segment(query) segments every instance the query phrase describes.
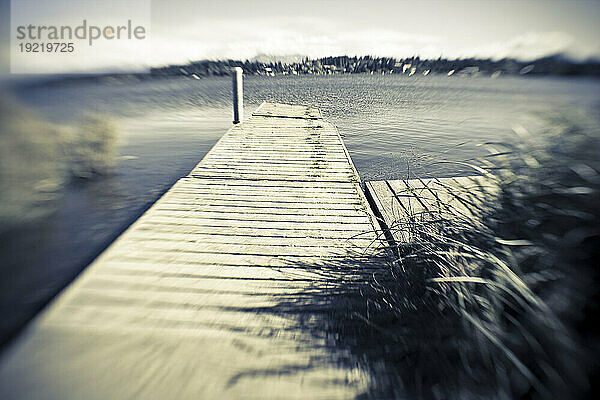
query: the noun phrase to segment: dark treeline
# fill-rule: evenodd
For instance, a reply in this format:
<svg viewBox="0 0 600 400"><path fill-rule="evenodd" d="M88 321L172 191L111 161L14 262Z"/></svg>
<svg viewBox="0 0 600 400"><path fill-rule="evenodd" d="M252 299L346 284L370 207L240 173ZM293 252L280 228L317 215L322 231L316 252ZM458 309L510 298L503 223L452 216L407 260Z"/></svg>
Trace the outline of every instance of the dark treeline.
<svg viewBox="0 0 600 400"><path fill-rule="evenodd" d="M187 76L200 77L230 75L232 67L238 66L243 68L245 74L256 75L319 74L348 73L382 73L427 74L432 73L445 74L492 75L497 76L503 74L559 75L578 76L600 76L600 61L576 62L562 56L552 56L526 62L508 58L499 60L469 58L452 60L441 58L432 60L415 57L400 59L394 58L365 56L359 57L338 56L315 59L306 58L301 62L290 63L228 60L218 61L205 60L193 62L183 65L173 65L151 69L151 76Z"/></svg>
<svg viewBox="0 0 600 400"><path fill-rule="evenodd" d="M242 67L246 75L268 75L339 74L375 73L417 75L439 74L477 76L528 75L594 76L600 78L600 60L576 62L562 56L558 55L526 62L508 58L499 60L469 58L465 59L448 59L440 58L433 60L414 57L401 59L397 58L364 56L360 57L339 56L314 59L306 58L300 62L272 62L228 60L201 60L182 65L173 65L151 68L150 73L116 73L81 75L63 75L23 82L20 86L61 85L86 81L135 81L174 76L185 76L198 79L205 77L231 75L232 68L237 66Z"/></svg>

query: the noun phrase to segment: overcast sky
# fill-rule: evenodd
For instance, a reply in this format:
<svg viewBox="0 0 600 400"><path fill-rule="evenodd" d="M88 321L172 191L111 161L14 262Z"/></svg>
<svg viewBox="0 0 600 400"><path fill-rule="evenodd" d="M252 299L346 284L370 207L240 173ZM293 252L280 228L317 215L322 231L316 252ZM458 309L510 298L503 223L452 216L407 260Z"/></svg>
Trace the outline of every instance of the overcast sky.
<svg viewBox="0 0 600 400"><path fill-rule="evenodd" d="M185 62L189 60L227 58L242 59L254 57L258 54L281 55L299 54L314 57L330 55L367 55L402 57L417 55L428 58L441 56L453 58L471 56L500 58L505 56L527 59L563 52L577 58L600 57L600 1L567 0L475 1L406 1L394 0L372 1L336 0L271 1L267 0L222 1L188 0L151 0L151 53L147 61L151 65ZM127 54L121 54L117 56L126 59ZM50 4L50 0L38 4Z"/></svg>
<svg viewBox="0 0 600 400"><path fill-rule="evenodd" d="M533 58L559 52L567 52L576 57L600 56L600 1L526 1L401 1L397 0L375 1L334 0L324 1L224 1L216 2L175 0L153 2L152 29L156 59L180 61L199 58L248 58L260 53L273 54L301 54L313 57L329 55L359 55L370 54L384 56L460 57L464 56Z"/></svg>

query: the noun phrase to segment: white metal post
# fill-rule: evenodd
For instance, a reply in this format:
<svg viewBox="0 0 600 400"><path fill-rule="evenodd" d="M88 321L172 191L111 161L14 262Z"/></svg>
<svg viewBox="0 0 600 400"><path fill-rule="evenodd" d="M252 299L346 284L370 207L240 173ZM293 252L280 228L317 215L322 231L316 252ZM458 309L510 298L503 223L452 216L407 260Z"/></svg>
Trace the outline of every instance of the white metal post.
<svg viewBox="0 0 600 400"><path fill-rule="evenodd" d="M240 67L234 67L232 76L233 80L233 115L234 113L233 123L236 124L240 123L243 118L243 69Z"/></svg>

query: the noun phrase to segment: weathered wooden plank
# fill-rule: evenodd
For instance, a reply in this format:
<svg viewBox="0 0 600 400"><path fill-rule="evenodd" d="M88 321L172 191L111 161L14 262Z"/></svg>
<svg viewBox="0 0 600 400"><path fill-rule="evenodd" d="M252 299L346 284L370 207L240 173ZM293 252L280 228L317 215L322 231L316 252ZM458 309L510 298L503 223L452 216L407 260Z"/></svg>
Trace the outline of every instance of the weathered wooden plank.
<svg viewBox="0 0 600 400"><path fill-rule="evenodd" d="M194 233L161 232L143 231L130 234L130 241L151 242L161 242L166 243L170 242L183 243L203 243L245 245L251 244L268 245L273 247L290 246L298 245L298 238L290 237L277 237L269 236L219 235L208 232L192 234ZM345 248L355 246L360 248L364 248L370 245L371 239L356 238L342 241L334 238L311 238L309 237L302 240L302 247L336 247Z"/></svg>
<svg viewBox="0 0 600 400"><path fill-rule="evenodd" d="M206 164L204 168L220 170L218 169L231 170L233 168L239 170L260 171L266 168L272 168L271 163L256 163L252 164L248 163L241 163L231 162L229 163L214 163ZM304 173L311 172L314 167L310 165L291 165L281 165L278 169L279 171L292 172L300 172ZM343 167L341 166L329 165L326 169L330 172L350 172L352 171L348 166Z"/></svg>
<svg viewBox="0 0 600 400"><path fill-rule="evenodd" d="M248 282L269 280L285 282L286 285L295 285L300 281L319 282L321 272L318 267L311 270L304 269L301 262L289 262L285 265L275 266L265 266L250 264L222 264L218 265L210 264L173 262L169 263L169 269L165 270L164 265L153 262L139 262L128 260L116 260L106 263L106 267L97 273L98 277L118 275L128 276L130 280L138 276L149 276L160 280L175 277L186 279L191 278L203 279L209 284L214 280L221 280L226 279L236 281L239 287L245 287ZM331 260L312 260L313 265L328 269ZM361 268L357 273L362 272L366 268ZM238 282L243 280L243 285Z"/></svg>
<svg viewBox="0 0 600 400"><path fill-rule="evenodd" d="M274 187L265 187L261 189L255 189L242 187L238 190L234 187L223 186L219 187L212 186L196 187L188 185L179 188L178 192L170 194L170 197L178 197L179 194L184 195L192 193L200 196L205 195L214 196L214 195L245 197L259 196L267 199L271 196L282 198L295 198L299 199L306 198L318 198L327 197L322 200L336 199L358 199L359 197L350 190L339 188L314 188L314 190L299 187L294 189L283 188L280 190ZM248 180L239 180L241 181L248 182Z"/></svg>
<svg viewBox="0 0 600 400"><path fill-rule="evenodd" d="M245 180L241 180L238 182L245 182L247 186L243 185L207 185L197 186L192 184L180 186L179 190L175 193L169 194L174 198L176 194L190 192L201 194L209 194L230 195L247 196L264 194L266 196L272 194L281 197L292 197L296 196L309 197L317 197L328 196L334 198L357 198L354 188L348 187L305 187L298 185L295 187L277 187L267 186L259 187L251 186L253 182L249 182Z"/></svg>
<svg viewBox="0 0 600 400"><path fill-rule="evenodd" d="M360 181L336 128L322 119L320 111L312 107L263 103L251 118L231 128L186 177L181 179L110 246L27 330L4 357L0 365L0 398L128 399L137 398L324 398L355 398L366 381L350 386L348 377L357 373L337 364L314 361L328 359L327 348L297 323L309 305L320 301L323 286L343 268L347 277L376 272L380 252L373 217L360 187Z"/></svg>
<svg viewBox="0 0 600 400"><path fill-rule="evenodd" d="M238 201L231 199L220 199L218 198L211 200L199 196L195 199L202 199L202 204L190 204L189 198L181 198L171 197L162 201L160 205L161 208L198 209L208 208L225 212L238 209L243 209L249 212L260 209L266 209L275 211L279 209L282 213L288 211L301 213L314 214L327 213L331 210L336 210L342 213L354 210L361 210L359 202L336 203L303 202L289 203L277 202L270 200L260 202Z"/></svg>
<svg viewBox="0 0 600 400"><path fill-rule="evenodd" d="M329 182L325 181L321 182L315 181L317 182L304 183L300 185L294 183L283 181L263 180L255 180L251 183L253 187L279 187L287 189L289 186L293 189L314 188L320 188L324 187L328 188L332 187L339 188L349 188L354 189L356 185L351 182ZM221 185L225 187L248 186L248 182L231 180L227 180L215 178L208 180L202 181L202 184L193 178L186 177L179 180L173 187L174 188L186 185L199 185L208 186Z"/></svg>
<svg viewBox="0 0 600 400"><path fill-rule="evenodd" d="M441 217L450 218L463 218L464 221L477 222L477 210L484 200L497 193L498 188L492 181L483 176L463 176L465 177L420 179L408 180L374 181L366 183L367 195L385 231L389 233L388 237L399 243L411 240L411 232L415 223L419 223Z"/></svg>
<svg viewBox="0 0 600 400"><path fill-rule="evenodd" d="M277 190L277 188L264 188L261 190L255 190L251 189L243 191L225 187L207 187L197 188L190 186L181 187L176 193L170 194L170 197L177 197L180 195L194 194L200 196L206 195L211 196L253 197L259 197L268 199L272 196L278 198L285 199L283 198L297 199L301 201L305 198L315 198L325 201L329 200L346 199L352 200L360 198L353 193L343 190L320 190L316 189L313 191L304 189L289 190L287 189ZM247 182L250 180L242 180Z"/></svg>
<svg viewBox="0 0 600 400"><path fill-rule="evenodd" d="M162 202L156 210L167 211L183 211L187 212L192 211L200 212L209 211L228 214L235 213L258 213L265 214L288 215L331 216L355 216L357 208L353 206L341 207L335 204L327 204L333 207L324 208L320 205L317 207L282 207L275 202L276 207L258 207L242 202L238 206L234 205L220 205L213 203L209 203L198 205L191 205L185 202L177 203L170 203ZM295 203L299 205L304 203Z"/></svg>
<svg viewBox="0 0 600 400"><path fill-rule="evenodd" d="M335 222L331 223L296 220L292 221L274 221L266 219L256 220L225 218L218 219L204 218L193 218L189 217L183 218L178 218L152 215L152 217L143 222L158 224L176 224L180 226L230 227L234 232L238 228L255 228L257 227L269 229L288 229L297 230L301 229L318 230L327 230L352 233L363 232L367 232L373 229L372 225L367 222Z"/></svg>
<svg viewBox="0 0 600 400"><path fill-rule="evenodd" d="M476 217L473 212L481 202L484 196L496 192L496 187L488 180L480 176L467 176L452 178L411 180L407 181L388 181L396 196L413 214L433 211L435 212L442 211L449 214L459 215L468 218Z"/></svg>
<svg viewBox="0 0 600 400"><path fill-rule="evenodd" d="M317 119L321 119L321 114L318 109L306 106L302 107L269 103L265 103L254 112L252 116L263 117L281 117L289 119L296 118L304 120Z"/></svg>
<svg viewBox="0 0 600 400"><path fill-rule="evenodd" d="M387 181L373 181L366 183L366 187L369 194L370 194L375 207L383 217L384 221L391 222L395 221L406 213L403 204L396 199L395 195L390 188Z"/></svg>
<svg viewBox="0 0 600 400"><path fill-rule="evenodd" d="M340 204L361 205L360 199L349 197L345 197L337 196L333 198L324 198L317 196L300 196L296 195L286 196L275 196L271 198L265 198L264 196L248 195L242 195L215 193L211 194L198 194L191 191L181 191L181 193L173 194L169 197L170 199L190 201L198 200L207 201L217 200L218 201L244 201L248 204L257 204L270 203L276 200L280 204L296 204L300 202L308 204L329 204L336 205Z"/></svg>
<svg viewBox="0 0 600 400"><path fill-rule="evenodd" d="M321 170L315 168L311 169L309 173L291 172L278 170L270 171L235 169L219 169L213 168L201 167L195 169L190 175L194 177L202 176L206 177L229 178L238 179L238 177L246 177L247 180L250 175L254 179L269 177L278 180L294 180L298 181L307 180L321 180L346 182L355 178L352 172L340 172ZM319 179L306 179L308 178L321 178Z"/></svg>
<svg viewBox="0 0 600 400"><path fill-rule="evenodd" d="M216 234L230 236L261 236L277 238L283 237L288 238L335 238L341 241L352 240L357 237L361 237L372 238L372 234L368 231L361 230L355 231L350 231L346 229L331 229L327 230L317 229L313 227L291 227L282 229L270 227L249 227L235 226L235 232L228 226L217 226L209 224L203 225L182 225L175 223L171 224L167 223L149 223L141 221L135 225L137 230L151 232L178 232L191 234L206 233Z"/></svg>
<svg viewBox="0 0 600 400"><path fill-rule="evenodd" d="M370 225L371 222L368 215L315 215L293 214L257 213L247 214L249 213L231 212L227 213L196 210L187 211L171 210L162 210L158 208L153 210L153 216L157 217L156 220L160 220L159 218L183 219L194 223L208 219L213 220L236 221L251 221L271 223L292 223L345 224L356 225L363 224Z"/></svg>
<svg viewBox="0 0 600 400"><path fill-rule="evenodd" d="M350 174L335 176L316 173L310 176L292 176L284 174L279 174L275 173L271 174L272 179L299 182L305 182L319 180L327 180L343 182L353 178ZM193 173L191 176L198 178L208 178L215 176L220 178L252 180L262 178L264 178L265 174L257 173L238 173L234 172L228 173L219 173L199 171Z"/></svg>

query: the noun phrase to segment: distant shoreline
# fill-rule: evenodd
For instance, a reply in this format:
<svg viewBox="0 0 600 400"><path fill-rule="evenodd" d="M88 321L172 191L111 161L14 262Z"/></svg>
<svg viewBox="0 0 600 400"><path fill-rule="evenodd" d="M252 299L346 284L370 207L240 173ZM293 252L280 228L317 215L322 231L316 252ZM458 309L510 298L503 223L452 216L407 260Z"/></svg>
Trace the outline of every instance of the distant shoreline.
<svg viewBox="0 0 600 400"><path fill-rule="evenodd" d="M584 62L577 62L560 55L556 55L529 61L521 61L509 58L498 60L469 58L465 59L422 59L415 57L399 59L395 58L366 56L358 57L341 56L312 59L306 58L301 62L221 60L202 60L181 64L153 67L149 72L69 74L38 76L32 79L22 79L26 86L49 85L96 81L115 81L119 82L136 81L178 76L199 79L216 76L229 76L233 67L242 67L245 75L273 76L282 75L320 75L343 74L378 74L419 75L478 76L496 78L503 75L520 76L600 77L600 60L591 60Z"/></svg>

